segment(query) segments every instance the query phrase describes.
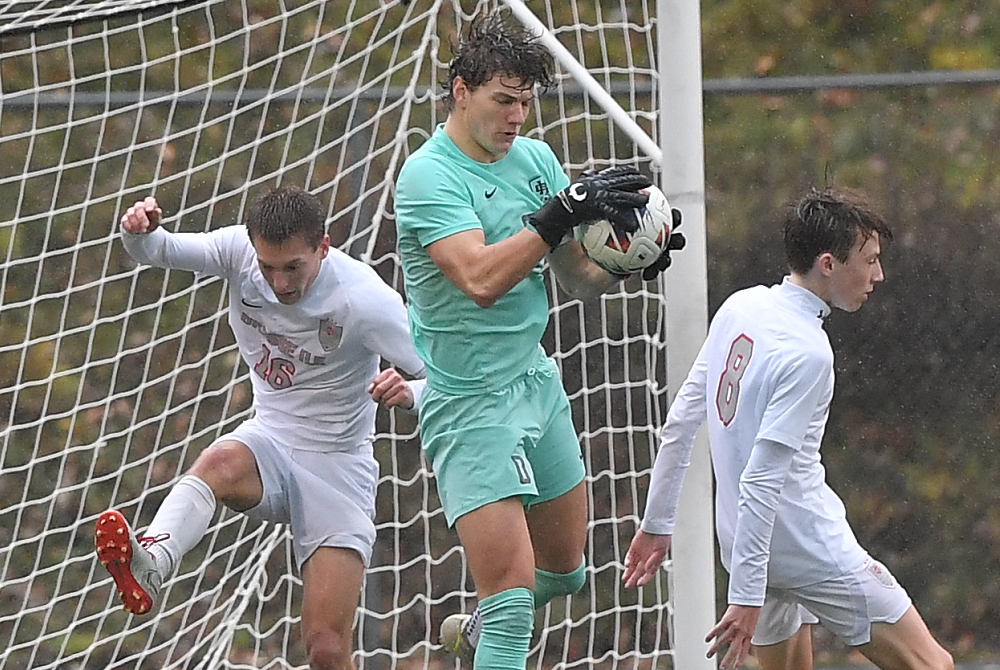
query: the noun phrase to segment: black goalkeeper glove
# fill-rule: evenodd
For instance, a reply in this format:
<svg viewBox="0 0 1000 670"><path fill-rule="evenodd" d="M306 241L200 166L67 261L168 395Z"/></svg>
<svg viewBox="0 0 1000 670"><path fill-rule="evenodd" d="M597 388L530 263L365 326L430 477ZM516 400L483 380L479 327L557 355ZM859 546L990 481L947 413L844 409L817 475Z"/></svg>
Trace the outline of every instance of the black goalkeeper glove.
<svg viewBox="0 0 1000 670"><path fill-rule="evenodd" d="M631 210L645 206L649 196L638 191L652 185L652 181L632 167L611 167L596 173L585 173L570 185L545 202L539 210L524 217L525 224L531 226L545 241L554 250L570 230L583 222L606 219L628 232L634 232L639 225Z"/></svg>
<svg viewBox="0 0 1000 670"><path fill-rule="evenodd" d="M669 238L665 249L660 256L653 264L642 271L643 280L648 281L652 280L660 273L667 269L671 263L670 252L682 250L685 246L686 240L682 233L674 232L681 224L681 213L677 208L672 208L671 213L672 219L671 234Z"/></svg>

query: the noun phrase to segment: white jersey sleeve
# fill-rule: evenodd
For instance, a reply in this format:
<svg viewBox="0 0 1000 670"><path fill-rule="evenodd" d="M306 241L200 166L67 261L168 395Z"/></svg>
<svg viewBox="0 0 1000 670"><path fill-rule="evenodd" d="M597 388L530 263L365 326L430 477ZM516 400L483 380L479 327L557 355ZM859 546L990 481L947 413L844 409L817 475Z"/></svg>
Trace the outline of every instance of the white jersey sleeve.
<svg viewBox="0 0 1000 670"><path fill-rule="evenodd" d="M738 510L733 542L729 599L730 604L759 606L763 604L767 580L767 566L771 552L771 538L782 488L789 475L795 453L803 449L816 407L825 402L826 387L823 381L828 373L829 361L812 350L804 350L796 356L783 359L760 423L760 428L750 453L749 459L739 479Z"/></svg>
<svg viewBox="0 0 1000 670"><path fill-rule="evenodd" d="M363 321L365 345L369 350L415 377L425 377L424 364L415 351L411 338L407 311L400 294L382 281L375 271L371 270L371 280L357 286L358 291L352 294L351 300L357 305L357 311Z"/></svg>
<svg viewBox="0 0 1000 670"><path fill-rule="evenodd" d="M238 238L245 233L238 226L230 226L207 233L171 233L161 227L149 233L135 234L122 231L123 246L132 258L139 263L164 268L178 269L218 276L228 279L232 277L234 269L241 265L245 255L245 245L236 243Z"/></svg>
<svg viewBox="0 0 1000 670"><path fill-rule="evenodd" d="M413 406L402 411L413 414L418 413L426 382L424 364L415 351L409 328L408 313L399 293L384 283L372 269L372 281L365 284L364 290L353 298L356 303L378 307L374 309L359 309L358 313L363 314L366 335L364 341L367 348L395 366L401 368L416 379L407 382L413 396Z"/></svg>
<svg viewBox="0 0 1000 670"><path fill-rule="evenodd" d="M666 422L660 432L660 446L653 468L645 513L640 527L645 533L670 536L673 532L683 478L690 463L690 458L697 431L706 418L706 364L703 348L670 407Z"/></svg>
<svg viewBox="0 0 1000 670"><path fill-rule="evenodd" d="M413 404L411 408L402 410L411 414L418 415L421 403L423 393L426 387L426 378L417 379L407 382L413 396Z"/></svg>
<svg viewBox="0 0 1000 670"><path fill-rule="evenodd" d="M754 445L749 461L740 478L739 497L739 511L732 556L732 567L728 595L728 604L751 606L763 606L767 580L767 566L770 555L771 538L783 484L788 476L795 450L784 444L768 440L760 440Z"/></svg>

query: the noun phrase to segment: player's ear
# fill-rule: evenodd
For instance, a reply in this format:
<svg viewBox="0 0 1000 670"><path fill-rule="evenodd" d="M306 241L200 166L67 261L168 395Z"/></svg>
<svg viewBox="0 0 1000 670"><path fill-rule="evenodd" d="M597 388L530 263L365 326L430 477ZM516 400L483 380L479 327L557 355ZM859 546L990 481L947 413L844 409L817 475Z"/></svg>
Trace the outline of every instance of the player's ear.
<svg viewBox="0 0 1000 670"><path fill-rule="evenodd" d="M324 235L318 246L321 252L321 257L324 258L327 256L330 248L330 238L328 234Z"/></svg>
<svg viewBox="0 0 1000 670"><path fill-rule="evenodd" d="M832 253L828 252L824 252L817 257L815 265L823 276L828 276L832 273L835 259Z"/></svg>
<svg viewBox="0 0 1000 670"><path fill-rule="evenodd" d="M452 97L456 104L460 102L465 102L470 92L468 85L461 76L456 76L452 83Z"/></svg>

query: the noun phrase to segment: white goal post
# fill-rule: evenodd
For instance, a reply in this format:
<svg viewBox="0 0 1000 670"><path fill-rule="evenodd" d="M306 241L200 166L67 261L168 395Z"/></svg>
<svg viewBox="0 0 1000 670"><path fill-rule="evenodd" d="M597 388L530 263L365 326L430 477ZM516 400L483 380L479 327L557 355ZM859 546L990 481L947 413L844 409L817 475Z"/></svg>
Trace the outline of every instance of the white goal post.
<svg viewBox="0 0 1000 670"><path fill-rule="evenodd" d="M409 5L379 0L66 0L19 0L0 9L0 670L84 668L306 668L298 626L301 589L285 527L261 524L224 510L163 591L163 604L148 618L126 615L93 551L93 525L98 513L114 505L140 530L199 451L248 415L250 386L226 323L225 291L218 279L136 266L121 247L116 218L135 199L155 193L171 230L201 231L238 222L253 194L281 182L302 185L327 202L331 236L339 247L371 264L392 286L403 289L395 248L392 184L402 162L445 117L438 103L451 45L474 14L496 4L485 0L413 0ZM640 591L621 589L622 560L642 510L659 424L703 337L707 315L698 8L680 0L502 1L526 24L541 31L560 62L559 84L538 96L526 133L549 142L569 172L629 163L653 175L674 205L683 209L688 248L677 256L664 284L631 280L592 304L570 300L551 284L552 317L543 343L560 365L587 463L591 512L585 589L539 611L529 668L710 668L702 641L715 616L711 491L707 460L696 460L688 477L671 567L662 579ZM474 592L456 536L447 529L411 416L380 413L376 449L382 467L377 506L378 539L356 623L355 660L359 668L455 667L436 642L438 625L446 615L475 607Z"/></svg>

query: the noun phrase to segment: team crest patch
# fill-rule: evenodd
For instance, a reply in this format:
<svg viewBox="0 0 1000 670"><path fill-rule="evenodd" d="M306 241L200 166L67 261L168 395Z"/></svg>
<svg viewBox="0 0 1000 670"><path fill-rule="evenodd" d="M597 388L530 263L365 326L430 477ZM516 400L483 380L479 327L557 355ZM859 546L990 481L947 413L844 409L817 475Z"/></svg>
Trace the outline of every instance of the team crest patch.
<svg viewBox="0 0 1000 670"><path fill-rule="evenodd" d="M329 352L339 347L342 338L343 328L340 324L335 323L332 319L321 319L318 334L319 343L323 350Z"/></svg>
<svg viewBox="0 0 1000 670"><path fill-rule="evenodd" d="M542 199L547 199L551 197L551 193L548 185L544 180L542 176L537 176L529 180L529 188Z"/></svg>
<svg viewBox="0 0 1000 670"><path fill-rule="evenodd" d="M873 559L872 558L866 567L867 571L880 583L884 586L890 588L895 587L895 579L882 563Z"/></svg>

